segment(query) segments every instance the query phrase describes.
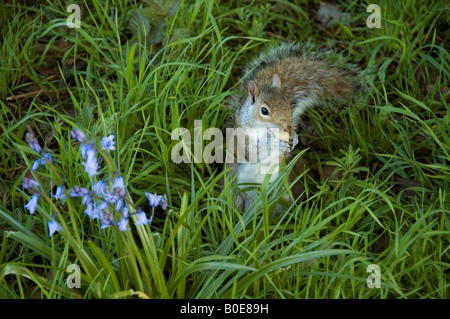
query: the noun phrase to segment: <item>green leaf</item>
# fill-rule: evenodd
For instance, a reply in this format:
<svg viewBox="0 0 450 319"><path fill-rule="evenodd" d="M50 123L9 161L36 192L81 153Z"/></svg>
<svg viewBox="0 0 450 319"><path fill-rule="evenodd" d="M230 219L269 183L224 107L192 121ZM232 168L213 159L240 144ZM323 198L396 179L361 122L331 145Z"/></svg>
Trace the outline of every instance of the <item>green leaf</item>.
<svg viewBox="0 0 450 319"><path fill-rule="evenodd" d="M129 23L130 28L132 31L134 36L138 36L140 34L138 33L143 33L144 37L147 37L150 32L151 28L151 23L149 19L139 14L139 10L134 10L130 18Z"/></svg>
<svg viewBox="0 0 450 319"><path fill-rule="evenodd" d="M31 280L39 286L42 291L49 289L53 289L57 293L64 297L69 298L75 298L80 299L81 297L76 290L66 287L54 286L53 282L33 272L27 268L14 263L9 263L0 267L0 282L8 275L16 275L24 277Z"/></svg>
<svg viewBox="0 0 450 319"><path fill-rule="evenodd" d="M120 291L120 286L116 275L111 265L111 261L106 259L104 255L92 241L88 241L88 245L92 253L100 264L106 271L105 277L109 277L111 284L112 282L112 287L111 287L113 291Z"/></svg>
<svg viewBox="0 0 450 319"><path fill-rule="evenodd" d="M388 67L394 59L389 57L387 57L385 61L380 67L378 71L378 78L380 79L381 83L385 83L386 79L386 72Z"/></svg>
<svg viewBox="0 0 450 319"><path fill-rule="evenodd" d="M52 249L49 245L38 237L34 235L32 236L19 231L13 232L7 232L7 236L16 240L31 249L35 252L40 254L51 261L54 256L57 260L61 258L61 253L57 251Z"/></svg>
<svg viewBox="0 0 450 319"><path fill-rule="evenodd" d="M181 0L144 0L148 7L140 10L141 14L145 17L149 18L153 21L160 20L173 16L177 11L180 5Z"/></svg>
<svg viewBox="0 0 450 319"><path fill-rule="evenodd" d="M166 13L160 10L154 10L151 8L144 8L137 11L143 18L147 19L152 23L157 23L163 21L166 17Z"/></svg>

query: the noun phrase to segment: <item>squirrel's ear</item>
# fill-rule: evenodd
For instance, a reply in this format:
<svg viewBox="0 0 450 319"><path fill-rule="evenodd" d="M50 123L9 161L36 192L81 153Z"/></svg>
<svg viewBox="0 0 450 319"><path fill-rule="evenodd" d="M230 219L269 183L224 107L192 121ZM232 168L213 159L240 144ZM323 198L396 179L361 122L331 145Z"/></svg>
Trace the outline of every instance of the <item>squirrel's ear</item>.
<svg viewBox="0 0 450 319"><path fill-rule="evenodd" d="M259 95L259 89L257 85L254 81L250 81L248 87L249 94L251 98L252 104L254 104L256 100L256 99Z"/></svg>
<svg viewBox="0 0 450 319"><path fill-rule="evenodd" d="M278 75L276 74L274 74L272 80L272 86L275 87L281 88L281 81Z"/></svg>

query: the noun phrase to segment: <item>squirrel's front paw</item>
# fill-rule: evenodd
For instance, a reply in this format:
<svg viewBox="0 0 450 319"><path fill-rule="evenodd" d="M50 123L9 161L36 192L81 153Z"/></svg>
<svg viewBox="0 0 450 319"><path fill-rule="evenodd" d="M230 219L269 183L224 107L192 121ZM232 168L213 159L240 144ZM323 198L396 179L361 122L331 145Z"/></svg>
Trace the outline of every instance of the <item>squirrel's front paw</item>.
<svg viewBox="0 0 450 319"><path fill-rule="evenodd" d="M278 140L280 152L291 152L295 147L298 143L298 136L295 132L291 132L289 138L289 140Z"/></svg>
<svg viewBox="0 0 450 319"><path fill-rule="evenodd" d="M291 151L291 147L290 143L282 140L278 140L278 146L280 153L286 153Z"/></svg>
<svg viewBox="0 0 450 319"><path fill-rule="evenodd" d="M293 150L294 148L298 143L298 135L294 132L293 131L289 133L287 132L272 131L272 133L274 137L278 144L280 151L285 152L289 152Z"/></svg>
<svg viewBox="0 0 450 319"><path fill-rule="evenodd" d="M298 143L298 136L295 132L291 132L290 134L289 143L291 150L293 150Z"/></svg>

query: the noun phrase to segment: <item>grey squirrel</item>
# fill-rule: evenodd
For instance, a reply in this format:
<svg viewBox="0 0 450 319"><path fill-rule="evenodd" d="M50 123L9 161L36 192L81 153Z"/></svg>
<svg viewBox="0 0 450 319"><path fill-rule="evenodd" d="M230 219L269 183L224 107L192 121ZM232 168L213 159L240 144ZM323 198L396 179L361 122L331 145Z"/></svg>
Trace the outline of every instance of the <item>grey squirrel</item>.
<svg viewBox="0 0 450 319"><path fill-rule="evenodd" d="M298 43L285 43L275 47L270 47L255 58L245 67L244 72L245 77L241 83L241 91L249 91L246 97L235 97L234 129L240 128L247 131L248 143L245 144L244 149L237 147L228 148L228 152L236 159L240 150L244 154L241 162L233 162L232 174L237 174L238 188L242 190L250 184L261 184L264 180L267 173L262 172L262 168L269 170L268 165L277 164L272 167L270 183L278 176L280 162L288 156L298 142L298 137L295 131L299 128L300 118L306 109L325 102L341 102L358 95L362 87L354 67L346 69L334 62L335 56L327 52L319 51L309 42L304 44ZM238 192L234 204L241 209L246 210L254 200L255 195L254 190ZM256 151L256 155L250 160L250 150ZM265 145L265 152L260 150Z"/></svg>

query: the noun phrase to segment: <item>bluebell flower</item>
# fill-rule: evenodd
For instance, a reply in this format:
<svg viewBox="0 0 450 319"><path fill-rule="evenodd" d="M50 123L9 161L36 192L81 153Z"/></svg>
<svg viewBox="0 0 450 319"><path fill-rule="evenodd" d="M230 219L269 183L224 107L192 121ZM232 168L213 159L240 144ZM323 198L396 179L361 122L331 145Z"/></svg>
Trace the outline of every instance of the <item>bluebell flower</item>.
<svg viewBox="0 0 450 319"><path fill-rule="evenodd" d="M139 207L139 211L137 213L137 220L136 225L144 225L149 223L149 218L148 220L144 211L142 211Z"/></svg>
<svg viewBox="0 0 450 319"><path fill-rule="evenodd" d="M81 143L83 143L85 141L86 137L79 129L75 129L70 132L70 134L71 138L76 140Z"/></svg>
<svg viewBox="0 0 450 319"><path fill-rule="evenodd" d="M118 196L123 197L125 196L125 188L124 184L123 179L121 176L117 176L115 179L114 183L112 188L115 193L117 193Z"/></svg>
<svg viewBox="0 0 450 319"><path fill-rule="evenodd" d="M126 192L124 184L123 179L120 175L115 178L114 184L113 184L111 193L107 194L106 199L111 203L115 203L121 199L125 198L125 192Z"/></svg>
<svg viewBox="0 0 450 319"><path fill-rule="evenodd" d="M86 160L88 156L88 151L94 151L95 153L95 148L92 144L88 143L83 143L80 148L80 153L83 160Z"/></svg>
<svg viewBox="0 0 450 319"><path fill-rule="evenodd" d="M56 191L54 195L51 193L50 192L51 197L57 199L57 200L61 200L66 198L66 195L64 193L64 188L62 184L61 186L57 187Z"/></svg>
<svg viewBox="0 0 450 319"><path fill-rule="evenodd" d="M89 194L89 191L86 189L77 185L75 187L70 190L69 195L72 197L82 197Z"/></svg>
<svg viewBox="0 0 450 319"><path fill-rule="evenodd" d="M22 183L22 187L25 189L38 188L40 187L39 183L35 180L31 178L25 177L24 178Z"/></svg>
<svg viewBox="0 0 450 319"><path fill-rule="evenodd" d="M36 137L31 133L27 133L26 132L25 137L27 143L30 147L32 149L38 153L41 153L42 151L42 149Z"/></svg>
<svg viewBox="0 0 450 319"><path fill-rule="evenodd" d="M129 216L128 209L128 205L125 205L123 209L122 216L123 216L121 220L120 221L116 223L116 225L122 233L123 232L131 229L129 228L127 228Z"/></svg>
<svg viewBox="0 0 450 319"><path fill-rule="evenodd" d="M48 222L49 236L51 238L54 233L59 231L63 229L62 228L54 219L55 216L53 216L51 220Z"/></svg>
<svg viewBox="0 0 450 319"><path fill-rule="evenodd" d="M86 161L81 164L84 166L85 166L85 171L92 177L98 174L97 170L99 165L98 164L96 156L96 151L93 149L89 149L87 152L87 157Z"/></svg>
<svg viewBox="0 0 450 319"><path fill-rule="evenodd" d="M34 193L32 197L28 203L24 206L29 211L32 216L35 212L37 205L39 197L40 196L39 193Z"/></svg>
<svg viewBox="0 0 450 319"><path fill-rule="evenodd" d="M36 171L37 170L39 166L44 165L45 165L46 162L44 158L40 158L42 159L35 160L32 165L32 171Z"/></svg>
<svg viewBox="0 0 450 319"><path fill-rule="evenodd" d="M91 202L86 203L87 207L84 211L84 212L89 218L94 219L99 218L98 214L97 216L97 212L93 207L93 203Z"/></svg>
<svg viewBox="0 0 450 319"><path fill-rule="evenodd" d="M92 190L94 191L97 196L101 196L102 197L107 196L108 193L107 186L106 182L102 180L101 180L92 186Z"/></svg>
<svg viewBox="0 0 450 319"><path fill-rule="evenodd" d="M167 208L167 199L165 194L162 199L161 198L159 205L160 203L160 207L164 210L168 209Z"/></svg>
<svg viewBox="0 0 450 319"><path fill-rule="evenodd" d="M131 229L129 228L127 228L128 221L128 217L123 217L120 221L116 223L117 226L121 232L123 232Z"/></svg>
<svg viewBox="0 0 450 319"><path fill-rule="evenodd" d="M121 210L124 203L125 202L121 199L119 199L116 203L115 209L117 212L121 212L119 211Z"/></svg>
<svg viewBox="0 0 450 319"><path fill-rule="evenodd" d="M94 211L95 216L100 217L100 219L103 215L108 214L109 214L109 203L105 201L102 201L100 204L95 206Z"/></svg>
<svg viewBox="0 0 450 319"><path fill-rule="evenodd" d="M85 204L86 205L92 201L92 196L91 198L90 194L87 194L83 196L82 200L82 204Z"/></svg>
<svg viewBox="0 0 450 319"><path fill-rule="evenodd" d="M128 218L129 216L128 209L129 211L128 206L126 203L123 208L122 214L124 218L125 217Z"/></svg>
<svg viewBox="0 0 450 319"><path fill-rule="evenodd" d="M100 216L102 224L101 229L102 229L106 228L114 224L113 217L114 216L110 213L105 213Z"/></svg>
<svg viewBox="0 0 450 319"><path fill-rule="evenodd" d="M159 195L146 192L145 193L149 201L150 206L153 207L157 207L159 203L162 196Z"/></svg>
<svg viewBox="0 0 450 319"><path fill-rule="evenodd" d="M149 201L149 205L153 208L157 207L159 205L165 210L167 207L167 203L166 199L164 195L159 195L146 192L145 193Z"/></svg>
<svg viewBox="0 0 450 319"><path fill-rule="evenodd" d="M52 159L51 154L49 153L44 153L42 158L33 162L32 169L32 171L38 170L36 169L40 166L41 166L45 165L47 162L48 160L51 164L53 162Z"/></svg>
<svg viewBox="0 0 450 319"><path fill-rule="evenodd" d="M103 137L100 146L101 144L101 149L106 151L115 150L115 143L114 139L115 137L114 135L110 135L107 137Z"/></svg>

